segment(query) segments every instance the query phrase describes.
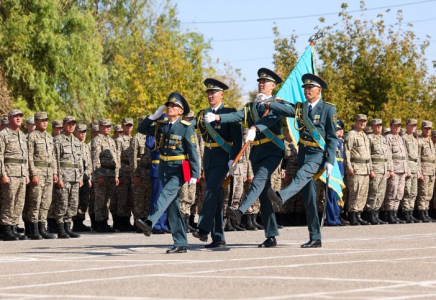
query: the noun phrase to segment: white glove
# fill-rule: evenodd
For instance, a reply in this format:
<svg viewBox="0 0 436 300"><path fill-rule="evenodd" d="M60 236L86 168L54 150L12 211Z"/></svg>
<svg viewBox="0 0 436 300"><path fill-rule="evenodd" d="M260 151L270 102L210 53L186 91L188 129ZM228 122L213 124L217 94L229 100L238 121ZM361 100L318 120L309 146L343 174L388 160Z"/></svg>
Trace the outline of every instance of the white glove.
<svg viewBox="0 0 436 300"><path fill-rule="evenodd" d="M191 178L189 182L189 185L195 185L197 183L197 179L195 178Z"/></svg>
<svg viewBox="0 0 436 300"><path fill-rule="evenodd" d="M263 93L259 93L256 97L255 102L261 103L265 102L265 101L267 98L268 97L264 94Z"/></svg>
<svg viewBox="0 0 436 300"><path fill-rule="evenodd" d="M233 170L232 166L234 162L234 160L229 160L228 164L229 170L229 175L232 176L234 175L234 168Z"/></svg>
<svg viewBox="0 0 436 300"><path fill-rule="evenodd" d="M247 135L245 142L248 143L246 142L250 142L254 141L254 140L256 136L256 130L254 129L249 129Z"/></svg>
<svg viewBox="0 0 436 300"><path fill-rule="evenodd" d="M164 110L165 110L166 106L164 105L162 105L162 106L158 108L158 109L155 113L150 116L149 117L150 120L155 120L159 119L162 115Z"/></svg>
<svg viewBox="0 0 436 300"><path fill-rule="evenodd" d="M215 121L215 116L217 116L213 113L210 112L206 114L204 118L205 122L207 123L211 123Z"/></svg>
<svg viewBox="0 0 436 300"><path fill-rule="evenodd" d="M327 162L326 161L324 167L326 171L326 176L329 177L330 177L331 171L333 169L333 165L331 163Z"/></svg>

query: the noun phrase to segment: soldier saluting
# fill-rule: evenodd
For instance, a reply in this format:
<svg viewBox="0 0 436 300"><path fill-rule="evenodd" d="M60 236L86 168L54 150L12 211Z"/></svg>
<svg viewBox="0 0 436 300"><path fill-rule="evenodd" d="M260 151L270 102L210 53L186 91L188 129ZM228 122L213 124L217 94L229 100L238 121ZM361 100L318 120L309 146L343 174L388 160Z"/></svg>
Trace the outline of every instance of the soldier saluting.
<svg viewBox="0 0 436 300"><path fill-rule="evenodd" d="M199 172L194 129L190 122L185 121L181 119L181 115L187 115L190 111L188 103L181 94L175 92L169 95L167 102L156 111L153 115L149 116L142 122L138 125L138 132L148 135L154 135L156 146L160 152L159 178L162 182L163 188L156 205L155 209L146 220L136 219L136 225L141 228L146 236L150 236L153 227L166 210L174 242L174 247L165 253L186 253L187 240L185 224L181 214L178 193L184 182L184 172L182 165L187 166L183 161L187 161L190 169L190 173L189 184L195 184L200 175ZM162 114L166 107L168 120L157 120Z"/></svg>

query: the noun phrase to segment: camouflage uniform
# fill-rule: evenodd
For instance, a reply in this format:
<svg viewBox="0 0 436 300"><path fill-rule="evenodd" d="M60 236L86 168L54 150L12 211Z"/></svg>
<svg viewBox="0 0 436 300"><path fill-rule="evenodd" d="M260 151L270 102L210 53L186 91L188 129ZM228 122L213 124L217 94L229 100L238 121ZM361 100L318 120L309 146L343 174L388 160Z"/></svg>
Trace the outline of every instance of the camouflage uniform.
<svg viewBox="0 0 436 300"><path fill-rule="evenodd" d="M403 135L404 144L405 143L408 155L408 164L409 172L411 176L405 180L405 186L404 199L401 207L404 215L407 212L413 212L417 195L418 183L418 172L420 172L421 167L420 163L419 148L417 139L412 135L408 135L407 133ZM407 124L411 124L413 125L418 122L414 119L407 120Z"/></svg>
<svg viewBox="0 0 436 300"><path fill-rule="evenodd" d="M151 182L149 176L151 161L149 150L145 145L146 134L136 133L131 141L130 161L132 182L133 202L133 214L135 219L144 219L148 217L149 213L150 201L152 193ZM141 181L140 185L136 186L132 181L135 176L139 177Z"/></svg>
<svg viewBox="0 0 436 300"><path fill-rule="evenodd" d="M95 213L94 209L95 197L95 192L94 185L92 185L90 189L89 213L92 224L91 222L91 224L93 229L96 229L95 222ZM91 147L92 139L94 139L99 133L99 126L95 124L94 124L90 127L92 128L91 132L92 138L87 144L90 152L91 154ZM91 169L91 181L93 177L92 169L93 170L94 169L92 163L92 154L91 157L91 165L90 163Z"/></svg>
<svg viewBox="0 0 436 300"><path fill-rule="evenodd" d="M423 220L428 219L428 215L429 203L433 195L435 175L435 146L431 140L431 136L427 137L422 136L418 138L419 151L419 155L421 164L421 173L425 180L418 180L418 195L417 199L416 204L420 219ZM428 121L423 121L423 127L432 127L432 123ZM421 218L423 213L427 218Z"/></svg>
<svg viewBox="0 0 436 300"><path fill-rule="evenodd" d="M0 132L0 171L1 177L9 176L11 183L2 185L2 203L0 218L0 224L4 226L16 226L19 222L20 217L23 209L26 186L26 180L28 177L28 166L27 162L28 156L28 152L25 135L20 129L14 131L8 126ZM18 109L14 109L9 112L9 116L14 116L18 114L23 114Z"/></svg>
<svg viewBox="0 0 436 300"><path fill-rule="evenodd" d="M83 162L81 146L79 140L72 134L68 136L62 133L54 138L54 142L55 154L57 163L58 177L59 182L63 182L64 186L63 188L56 186L55 191L58 197L55 210L56 221L58 224L65 223L71 223L72 219L77 213L79 197L79 191L80 183L83 179ZM76 119L72 117L66 117L63 122L66 123Z"/></svg>
<svg viewBox="0 0 436 300"><path fill-rule="evenodd" d="M93 139L91 143L91 155L93 163L93 182L95 193L94 211L95 215L95 220L97 224L97 228L99 228L99 223L102 230L96 229L99 231L106 232L107 230L111 231L107 226L107 220L109 219L108 210L108 204L115 195L116 180L119 176L120 163L119 160L116 146L113 139L100 133L100 134ZM112 122L108 119L99 119L99 126L110 126ZM97 184L100 178L104 181L101 185Z"/></svg>
<svg viewBox="0 0 436 300"><path fill-rule="evenodd" d="M196 188L197 184L189 185L188 183L190 182L185 182L179 191L179 195L180 207L182 215L183 216L185 217L190 215L192 206L195 202L196 192ZM201 153L199 147L197 147L197 154L200 159L201 155ZM201 170L201 163L199 159L199 167ZM198 141L196 137L196 143L198 146Z"/></svg>
<svg viewBox="0 0 436 300"><path fill-rule="evenodd" d="M304 212L305 212L302 195L301 191L294 196L287 200L282 207L281 212L287 214L296 214L300 216L304 215L305 216ZM298 154L296 147L293 143L289 143L288 146L290 153L286 166L286 175L287 183L283 185L283 188L287 186L291 183L294 178L296 173L298 170L298 166L297 162ZM300 224L300 221L296 222Z"/></svg>
<svg viewBox="0 0 436 300"><path fill-rule="evenodd" d="M399 221L396 215L401 200L403 199L405 187L405 179L406 175L409 171L408 157L407 150L402 137L398 135L388 134L386 137L392 159L390 170L392 170L395 174L394 176L389 178L387 184L387 191L386 191L384 207L387 212L393 212L393 217ZM401 120L397 119L391 120L391 125L400 123L401 125Z"/></svg>

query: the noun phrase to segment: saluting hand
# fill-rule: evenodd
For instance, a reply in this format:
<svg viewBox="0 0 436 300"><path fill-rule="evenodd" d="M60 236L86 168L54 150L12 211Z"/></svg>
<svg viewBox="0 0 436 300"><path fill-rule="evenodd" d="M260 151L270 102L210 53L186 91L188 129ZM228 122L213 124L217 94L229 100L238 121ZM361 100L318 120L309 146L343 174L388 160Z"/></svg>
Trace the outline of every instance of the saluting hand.
<svg viewBox="0 0 436 300"><path fill-rule="evenodd" d="M159 107L153 115L149 116L149 119L154 120L156 120L162 116L164 109L165 111L166 106L165 105L161 105L163 106Z"/></svg>

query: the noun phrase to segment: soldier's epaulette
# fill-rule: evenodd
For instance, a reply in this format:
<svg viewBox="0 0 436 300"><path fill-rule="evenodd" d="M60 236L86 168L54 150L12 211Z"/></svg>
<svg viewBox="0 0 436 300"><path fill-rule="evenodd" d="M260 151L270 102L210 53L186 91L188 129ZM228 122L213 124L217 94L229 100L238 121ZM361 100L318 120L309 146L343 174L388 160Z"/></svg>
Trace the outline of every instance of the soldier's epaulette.
<svg viewBox="0 0 436 300"><path fill-rule="evenodd" d="M324 102L330 105L335 106L335 104L325 101Z"/></svg>
<svg viewBox="0 0 436 300"><path fill-rule="evenodd" d="M158 120L155 122L160 123L164 123L162 124L167 123L168 123L168 120L166 119L162 119L164 120Z"/></svg>
<svg viewBox="0 0 436 300"><path fill-rule="evenodd" d="M181 120L181 123L187 126L190 126L191 124L191 123L185 120Z"/></svg>

